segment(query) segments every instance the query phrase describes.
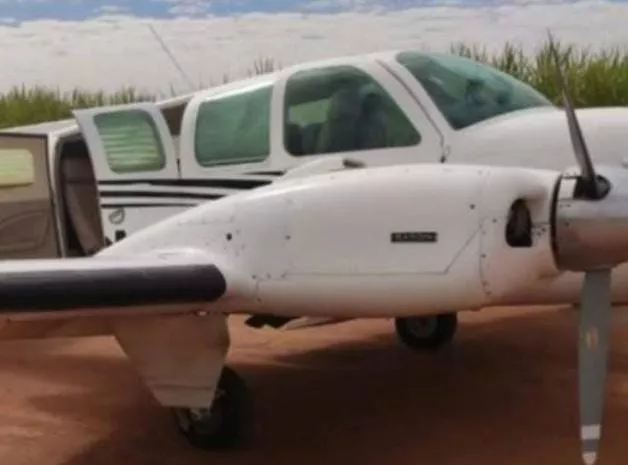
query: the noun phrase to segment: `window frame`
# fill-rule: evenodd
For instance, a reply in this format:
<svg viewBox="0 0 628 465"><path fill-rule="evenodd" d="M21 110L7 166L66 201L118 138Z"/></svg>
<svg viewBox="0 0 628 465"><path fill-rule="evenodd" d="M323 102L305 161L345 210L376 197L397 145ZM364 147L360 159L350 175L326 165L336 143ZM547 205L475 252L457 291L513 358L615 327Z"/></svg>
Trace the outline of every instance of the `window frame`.
<svg viewBox="0 0 628 465"><path fill-rule="evenodd" d="M148 124L152 133L153 140L157 145L159 156L159 166L153 165L149 167L143 166L139 168L127 169L119 169L119 166L115 166L108 152L106 144L104 140L102 142L105 157L105 161L111 172L117 175L132 175L140 173L145 173L158 172L164 170L167 164L167 154L157 126L154 120L151 116L141 109L133 108L128 108L112 113L102 113L94 115L93 122L100 134L102 127L100 126L99 119L106 118L110 118L115 115L124 114L134 114L140 116L143 121Z"/></svg>
<svg viewBox="0 0 628 465"><path fill-rule="evenodd" d="M105 183L127 181L138 179L175 179L179 177L176 150L168 126L161 110L163 102L150 102L146 101L133 103L81 109L76 109L72 111L75 120L78 124L79 131L86 143L92 162L95 175L99 183ZM165 155L165 165L160 169L119 173L111 170L106 155L101 132L97 126L94 119L99 114L113 114L132 110L145 113L151 119L154 126L157 130L157 139Z"/></svg>
<svg viewBox="0 0 628 465"><path fill-rule="evenodd" d="M411 158L406 156L408 151L415 151L426 152L440 146L442 139L440 130L416 101L403 82L389 70L387 64L378 59L356 57L352 59L346 57L339 59L335 59L301 65L294 67L284 74L277 86L277 102L275 102L277 113L277 131L273 142L282 155L290 164L307 162L311 157L332 156L343 156L362 159L373 164L387 164L397 162L389 156L398 157L400 162L409 161L422 161L413 154ZM420 141L416 144L404 146L373 148L340 152L315 153L304 155L293 155L288 151L285 143L288 109L286 98L288 81L295 75L303 71L314 71L339 66L352 67L368 76L384 90L418 133ZM439 155L425 161L437 161ZM423 159L427 157L421 154L417 156Z"/></svg>

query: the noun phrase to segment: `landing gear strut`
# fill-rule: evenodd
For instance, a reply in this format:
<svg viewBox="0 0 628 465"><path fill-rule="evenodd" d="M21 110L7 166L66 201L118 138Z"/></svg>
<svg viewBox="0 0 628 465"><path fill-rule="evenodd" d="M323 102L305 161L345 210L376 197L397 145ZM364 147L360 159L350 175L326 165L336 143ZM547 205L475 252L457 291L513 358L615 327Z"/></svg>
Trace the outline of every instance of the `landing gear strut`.
<svg viewBox="0 0 628 465"><path fill-rule="evenodd" d="M438 315L414 317L401 317L395 319L395 328L397 335L401 342L412 349L433 350L437 349L450 342L455 334L457 327L457 313L448 313Z"/></svg>
<svg viewBox="0 0 628 465"><path fill-rule="evenodd" d="M220 377L214 400L211 406L207 408L172 408L179 429L191 445L201 449L210 450L231 448L249 439L252 422L252 398L244 380L233 370L225 366Z"/></svg>

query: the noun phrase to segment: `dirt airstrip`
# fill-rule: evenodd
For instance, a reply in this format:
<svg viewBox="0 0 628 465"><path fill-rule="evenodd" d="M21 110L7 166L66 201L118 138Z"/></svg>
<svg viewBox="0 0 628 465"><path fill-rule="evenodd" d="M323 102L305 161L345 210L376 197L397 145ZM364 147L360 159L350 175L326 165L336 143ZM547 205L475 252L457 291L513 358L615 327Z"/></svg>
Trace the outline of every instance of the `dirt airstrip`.
<svg viewBox="0 0 628 465"><path fill-rule="evenodd" d="M459 332L452 347L433 355L413 353L400 345L393 334L391 320L357 321L330 327L291 332L254 331L235 321L230 362L248 381L255 395L257 415L254 443L244 449L225 453L204 453L191 449L176 431L167 411L159 407L139 380L132 366L111 338L19 342L0 345L0 465L209 465L311 465L372 465L580 464L577 420L576 315L566 310L494 311L462 315ZM625 464L628 460L628 324L613 328L611 358L600 465Z"/></svg>

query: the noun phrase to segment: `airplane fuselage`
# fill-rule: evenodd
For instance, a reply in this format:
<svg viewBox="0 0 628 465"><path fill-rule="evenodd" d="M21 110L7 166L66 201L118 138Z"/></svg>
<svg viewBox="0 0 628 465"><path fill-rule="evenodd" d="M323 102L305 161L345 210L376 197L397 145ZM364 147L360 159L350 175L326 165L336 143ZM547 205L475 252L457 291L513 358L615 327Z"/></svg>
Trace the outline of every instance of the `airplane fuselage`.
<svg viewBox="0 0 628 465"><path fill-rule="evenodd" d="M63 207L64 203L85 249L100 235L110 244L124 239L124 250L138 242L127 239L160 221L202 205L211 212L217 242L226 255L236 254L234 246L251 247L253 242L231 231L232 239L224 243L221 235L234 225L220 212L233 208L238 224L259 237L271 234L250 264L256 271L256 293L274 289L286 295L285 306L291 291L283 286L297 282L302 276L316 277L322 288L313 288L314 302L324 304L317 294L323 288L332 291L338 282L350 286L350 270L375 289L389 278L420 277L426 288L416 287L408 295L393 290L400 300L414 298L424 302L406 311L433 311L429 296L444 291L436 282L456 283L459 275L475 291L460 297L469 309L486 305L480 277L495 268L477 267L473 279L463 264L471 247L487 247L469 232L480 229L478 211L457 210L456 201L471 202L478 193L467 186L441 186L460 215L443 220L433 216L442 201L437 188L421 174L419 186L401 184L383 192L380 200L373 194L369 172L354 175L363 185L365 208L378 207L361 221L349 211L320 214L319 226L332 219L337 226L321 233L331 248L323 257L315 244L289 234L298 225L300 210L281 204L274 205L272 214L241 206L227 198L262 189L258 195L266 195L266 185L347 169L345 160L353 160L367 167L414 164L424 166L437 163L537 168L561 171L575 165L565 114L530 87L492 69L463 60L450 69L442 56L391 52L301 64L279 72L208 89L186 97L180 107L145 103L79 110L75 114L93 166L95 200L64 197L58 181L49 181L54 198L48 200L60 226L45 231L56 231L59 248L64 256ZM580 123L595 162L617 166L623 164L628 143L628 108L598 108L577 110ZM576 301L582 275L568 272L550 275L531 280L525 291L501 295L500 302L514 304ZM469 104L446 79L453 76L452 84L470 76L485 77L489 95L482 104ZM374 109L373 94L387 105L347 127L347 110ZM623 265L615 271L616 299L624 299L621 289L628 288L628 272ZM362 96L348 98L340 84L321 88L320 81L353 83ZM365 293L373 313L394 311L375 307L390 296L378 292L375 296ZM492 91L511 91L511 102L504 107L490 96ZM436 81L454 98L453 106L432 90ZM48 166L64 165L56 152L51 152ZM274 228L282 226L291 239L281 239ZM296 190L288 196L299 204L303 192ZM416 64L427 57L434 62L425 69ZM457 294L452 292L449 306L458 306ZM344 197L338 194L334 208L344 205ZM32 185L39 193L46 191L44 183ZM94 208L99 208L99 223L92 221ZM454 233L440 230L449 223ZM436 229L438 240L428 242ZM60 178L52 169L50 180ZM107 254L121 249L117 243ZM180 112L177 120L168 111ZM285 312L301 312L301 306ZM273 224L263 224L272 215ZM245 205L258 202L251 197Z"/></svg>

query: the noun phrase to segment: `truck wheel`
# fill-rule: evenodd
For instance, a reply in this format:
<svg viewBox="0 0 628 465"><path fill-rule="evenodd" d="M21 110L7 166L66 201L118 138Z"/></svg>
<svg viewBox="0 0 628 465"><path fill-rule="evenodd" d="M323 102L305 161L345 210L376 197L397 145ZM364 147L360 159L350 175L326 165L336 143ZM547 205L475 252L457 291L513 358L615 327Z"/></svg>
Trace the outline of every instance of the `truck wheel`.
<svg viewBox="0 0 628 465"><path fill-rule="evenodd" d="M407 346L413 349L437 349L450 342L455 334L457 327L457 313L447 313L438 315L410 317L401 317L395 319L395 329L399 340Z"/></svg>
<svg viewBox="0 0 628 465"><path fill-rule="evenodd" d="M212 405L208 408L172 408L178 428L192 446L206 450L216 450L233 448L249 439L252 422L252 398L244 380L233 370L225 366L222 371Z"/></svg>

